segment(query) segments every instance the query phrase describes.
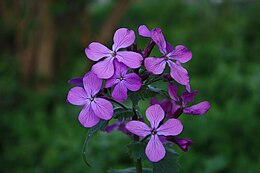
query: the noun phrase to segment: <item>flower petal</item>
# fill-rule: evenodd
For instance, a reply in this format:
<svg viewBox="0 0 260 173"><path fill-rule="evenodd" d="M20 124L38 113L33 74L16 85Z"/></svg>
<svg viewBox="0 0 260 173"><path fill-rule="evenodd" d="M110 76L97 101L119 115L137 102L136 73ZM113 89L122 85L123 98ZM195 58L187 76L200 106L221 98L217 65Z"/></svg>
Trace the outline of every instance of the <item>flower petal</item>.
<svg viewBox="0 0 260 173"><path fill-rule="evenodd" d="M96 74L95 74L91 71L84 75L83 82L84 88L86 92L88 97L93 97L100 91L102 84L102 80L98 78Z"/></svg>
<svg viewBox="0 0 260 173"><path fill-rule="evenodd" d="M107 79L113 76L114 72L114 66L113 62L114 58L107 58L102 61L98 62L94 65L92 66L92 70L98 77L99 78L103 79Z"/></svg>
<svg viewBox="0 0 260 173"><path fill-rule="evenodd" d="M205 102L202 102L187 108L184 108L183 112L186 114L201 115L207 113L210 108L210 105L208 101L203 101Z"/></svg>
<svg viewBox="0 0 260 173"><path fill-rule="evenodd" d="M172 52L174 49L170 43L166 42L166 48L167 52Z"/></svg>
<svg viewBox="0 0 260 173"><path fill-rule="evenodd" d="M127 72L129 68L124 64L120 62L119 63L117 59L114 60L115 74L114 75L118 78L119 78L125 75Z"/></svg>
<svg viewBox="0 0 260 173"><path fill-rule="evenodd" d="M118 61L123 63L127 66L131 68L139 68L141 66L143 58L140 54L135 52L129 51L119 51L118 53L117 51L117 56L115 57L119 60Z"/></svg>
<svg viewBox="0 0 260 173"><path fill-rule="evenodd" d="M146 116L150 123L152 128L154 129L154 128L156 129L161 121L163 120L164 116L164 111L160 105L158 104L154 104L156 105L153 105L147 108L146 112Z"/></svg>
<svg viewBox="0 0 260 173"><path fill-rule="evenodd" d="M128 73L130 74L126 74L124 77L123 83L124 83L127 88L128 89L132 91L136 91L140 89L142 84L141 79L136 73Z"/></svg>
<svg viewBox="0 0 260 173"><path fill-rule="evenodd" d="M85 127L88 128L92 127L97 124L100 120L95 114L91 108L89 103L88 105L84 106L80 113L78 117L79 122Z"/></svg>
<svg viewBox="0 0 260 173"><path fill-rule="evenodd" d="M134 43L135 39L135 35L133 30L129 30L126 28L121 28L119 29L115 32L114 37L113 39L114 43L112 47L113 51L116 51L121 48L125 48L128 47Z"/></svg>
<svg viewBox="0 0 260 173"><path fill-rule="evenodd" d="M198 91L196 90L190 93L191 92L184 92L181 97L182 99L182 103L184 106L188 103L190 102L194 102L194 96L198 94Z"/></svg>
<svg viewBox="0 0 260 173"><path fill-rule="evenodd" d="M160 104L159 100L155 99L157 98L152 98L150 101L150 105L159 104Z"/></svg>
<svg viewBox="0 0 260 173"><path fill-rule="evenodd" d="M87 95L85 91L82 87L75 87L71 89L70 90L67 97L67 101L71 104L79 106L84 105L86 104L88 99L87 100Z"/></svg>
<svg viewBox="0 0 260 173"><path fill-rule="evenodd" d="M152 135L152 136L148 143L146 147L145 152L148 158L151 162L158 162L164 158L166 153L166 151L162 143L157 135Z"/></svg>
<svg viewBox="0 0 260 173"><path fill-rule="evenodd" d="M83 86L83 78L81 77L79 78L73 78L68 81L68 84L73 84L77 86Z"/></svg>
<svg viewBox="0 0 260 173"><path fill-rule="evenodd" d="M144 65L147 70L147 71L151 72L155 74L159 74L163 73L163 72L165 68L166 62L164 58L159 58L151 57L147 57L149 58L145 58L144 63Z"/></svg>
<svg viewBox="0 0 260 173"><path fill-rule="evenodd" d="M90 60L97 61L104 57L110 57L112 53L112 51L110 50L105 46L97 42L92 42L85 50L86 55Z"/></svg>
<svg viewBox="0 0 260 173"><path fill-rule="evenodd" d="M150 134L151 134L151 128L144 123L140 121L131 121L127 123L125 127L127 130L136 135L141 137L145 137Z"/></svg>
<svg viewBox="0 0 260 173"><path fill-rule="evenodd" d="M115 86L112 92L112 96L116 101L121 102L125 101L126 100L128 96L127 93L127 89L124 83L122 82L120 82L116 85Z"/></svg>
<svg viewBox="0 0 260 173"><path fill-rule="evenodd" d="M175 136L181 133L183 129L183 126L181 122L177 119L175 119L173 118L168 120L160 126L157 130L157 134L159 135L170 136Z"/></svg>
<svg viewBox="0 0 260 173"><path fill-rule="evenodd" d="M172 59L176 60L182 63L185 63L189 61L190 59L191 61L192 56L192 52L188 50L189 49L184 46L180 45L178 46L176 46L175 49L176 50L174 50L167 55L168 56Z"/></svg>
<svg viewBox="0 0 260 173"><path fill-rule="evenodd" d="M108 100L101 98L95 98L94 101L91 102L91 106L96 116L102 119L107 120L111 119L113 115L113 107L112 102L111 104Z"/></svg>
<svg viewBox="0 0 260 173"><path fill-rule="evenodd" d="M162 30L159 28L154 28L153 30L152 28L151 34L152 40L158 45L160 52L164 55L166 55L167 51L166 50L166 42L164 37L162 33Z"/></svg>
<svg viewBox="0 0 260 173"><path fill-rule="evenodd" d="M144 37L151 37L151 32L145 25L141 25L140 27L139 25L138 31L139 35L143 36Z"/></svg>
<svg viewBox="0 0 260 173"><path fill-rule="evenodd" d="M109 88L119 83L120 81L120 80L114 77L111 78L107 80L106 79L106 83L105 88Z"/></svg>
<svg viewBox="0 0 260 173"><path fill-rule="evenodd" d="M192 141L187 139L181 138L175 138L175 143L185 152L186 152L190 149L187 147L192 146Z"/></svg>
<svg viewBox="0 0 260 173"><path fill-rule="evenodd" d="M182 64L171 62L173 61L167 61L169 66L171 70L171 72L170 73L172 78L179 83L183 85L188 85L189 83L189 78L187 70L180 65Z"/></svg>
<svg viewBox="0 0 260 173"><path fill-rule="evenodd" d="M171 99L175 101L180 101L178 96L177 95L178 87L175 85L171 83L168 83L168 92Z"/></svg>

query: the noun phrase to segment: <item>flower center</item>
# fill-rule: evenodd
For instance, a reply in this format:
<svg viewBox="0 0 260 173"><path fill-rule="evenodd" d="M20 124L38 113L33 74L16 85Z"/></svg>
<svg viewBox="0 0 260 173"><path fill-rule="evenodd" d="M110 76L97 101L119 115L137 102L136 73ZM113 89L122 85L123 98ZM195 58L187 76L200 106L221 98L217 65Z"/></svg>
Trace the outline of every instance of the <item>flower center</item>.
<svg viewBox="0 0 260 173"><path fill-rule="evenodd" d="M112 53L112 57L115 57L116 56L116 52L115 51Z"/></svg>
<svg viewBox="0 0 260 173"><path fill-rule="evenodd" d="M94 101L94 98L92 97L88 99L90 99L90 101Z"/></svg>
<svg viewBox="0 0 260 173"><path fill-rule="evenodd" d="M123 79L123 77L120 77L119 80L122 81Z"/></svg>
<svg viewBox="0 0 260 173"><path fill-rule="evenodd" d="M154 129L151 131L152 135L155 135L157 133L156 129Z"/></svg>
<svg viewBox="0 0 260 173"><path fill-rule="evenodd" d="M168 61L169 59L168 55L167 57L166 55L165 60Z"/></svg>

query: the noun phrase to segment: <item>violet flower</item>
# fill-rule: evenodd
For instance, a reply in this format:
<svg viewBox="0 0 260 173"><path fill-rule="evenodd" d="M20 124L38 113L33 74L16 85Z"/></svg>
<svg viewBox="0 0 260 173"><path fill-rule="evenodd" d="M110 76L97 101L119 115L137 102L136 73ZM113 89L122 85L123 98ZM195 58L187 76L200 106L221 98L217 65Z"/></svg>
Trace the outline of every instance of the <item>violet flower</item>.
<svg viewBox="0 0 260 173"><path fill-rule="evenodd" d="M138 121L131 121L126 124L126 129L127 129L132 133L136 135L141 137L145 137L149 135L151 135L151 137L146 147L145 152L148 158L151 162L157 162L161 160L165 157L166 151L162 143L159 138L159 136L163 135L164 136L175 136L181 133L183 129L183 125L182 124L179 120L175 119L170 119L168 120L164 123L160 125L160 123L164 118L164 112L160 105L156 104L151 106L146 110L146 116L150 123L151 127L147 126L144 122Z"/></svg>
<svg viewBox="0 0 260 173"><path fill-rule="evenodd" d="M105 87L108 88L114 86L114 88L112 92L112 96L116 101L121 102L125 101L126 100L128 96L127 94L127 90L136 91L140 89L142 84L141 78L135 73L128 73L127 75L128 67L122 63L118 62L118 60L115 60L114 63L115 68L115 72L113 76L109 79L106 82L106 83Z"/></svg>
<svg viewBox="0 0 260 173"><path fill-rule="evenodd" d="M185 152L188 152L189 148L187 147L192 146L192 141L184 138L179 138L171 136L170 137L166 137L165 139L166 143L167 141L172 142L178 145L180 148L181 149Z"/></svg>
<svg viewBox="0 0 260 173"><path fill-rule="evenodd" d="M68 81L68 84L72 84L78 86L83 86L83 77L79 77L81 78L73 78Z"/></svg>
<svg viewBox="0 0 260 173"><path fill-rule="evenodd" d="M134 69L140 67L142 63L143 57L138 53L131 51L117 51L122 48L126 48L133 44L135 40L135 35L133 30L129 30L126 28L119 28L115 33L113 39L114 43L111 50L102 44L97 42L92 42L85 50L86 56L90 59L94 61L98 61L103 58L105 57L105 59L99 62L92 66L92 70L99 78L106 79L110 78L114 73L114 66L113 62L115 58L116 59L120 62L124 63L127 66Z"/></svg>
<svg viewBox="0 0 260 173"><path fill-rule="evenodd" d="M152 57L145 58L144 63L146 69L151 72L155 74L162 74L165 68L166 64L167 63L170 68L170 74L173 79L179 83L183 85L187 86L187 90L189 91L189 78L188 73L186 69L182 67L181 63L185 63L189 61L192 57L192 53L185 46L179 45L174 48L176 49L173 49L171 45L165 41L165 39L160 28L155 28L150 31L145 25L141 25L138 30L140 36L149 37L158 45L160 52L164 55L160 58ZM171 61L173 60L177 61L175 62Z"/></svg>
<svg viewBox="0 0 260 173"><path fill-rule="evenodd" d="M102 80L97 77L94 73L90 71L84 76L83 81L83 87L75 87L71 89L70 90L67 97L67 101L71 104L79 106L84 106L80 113L78 117L79 122L85 127L88 128L93 126L97 124L100 120L101 119L108 120L112 118L113 114L113 107L111 103L107 100L106 99L97 97L96 94L100 91L102 84Z"/></svg>
<svg viewBox="0 0 260 173"><path fill-rule="evenodd" d="M172 104L175 110L179 108L183 108L183 111L185 114L200 115L207 113L207 112L210 108L210 104L208 101L204 101L189 107L187 107L187 103L192 102L194 102L194 97L197 93L198 95L198 91L196 91L196 90L190 93L191 92L184 92L181 97L182 102L181 105L177 105L175 102L175 101L179 102L180 100L178 96L177 95L177 90L178 90L177 86L171 83L169 83L168 86L168 92L170 97L173 101L172 100Z"/></svg>

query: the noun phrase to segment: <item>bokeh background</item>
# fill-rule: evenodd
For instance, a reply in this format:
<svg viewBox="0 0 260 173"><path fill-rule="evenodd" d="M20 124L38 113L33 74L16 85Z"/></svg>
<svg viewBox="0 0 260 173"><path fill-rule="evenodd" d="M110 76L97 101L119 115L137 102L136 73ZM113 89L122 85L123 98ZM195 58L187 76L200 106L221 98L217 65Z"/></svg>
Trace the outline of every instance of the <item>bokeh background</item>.
<svg viewBox="0 0 260 173"><path fill-rule="evenodd" d="M0 56L0 128L1 135L0 152L0 172L27 173L77 172L102 173L111 168L126 168L133 164L126 152L126 146L130 139L119 132L97 134L90 143L88 157L92 167L87 167L82 158L82 148L87 131L78 122L76 118L81 108L69 105L65 101L67 93L70 87L67 83L68 79L81 76L88 71L92 63L85 58L84 50L91 41L98 41L111 46L113 33L118 27L126 27L136 32L139 25L144 24L150 28L157 27L162 28L167 40L175 45L180 44L186 45L193 53L193 59L185 65L190 74L192 89L197 89L200 93L196 101L207 100L211 102L211 109L207 115L199 117L185 116L180 117L186 127L181 137L186 137L194 142L189 152L185 153L176 148L180 155L181 172L204 173L260 173L260 130L259 126L260 104L260 7L260 0L137 0L44 0L40 1L28 0L0 0L0 43L1 47ZM142 48L149 40L138 37L137 44ZM148 105L144 105L140 107L144 110Z"/></svg>

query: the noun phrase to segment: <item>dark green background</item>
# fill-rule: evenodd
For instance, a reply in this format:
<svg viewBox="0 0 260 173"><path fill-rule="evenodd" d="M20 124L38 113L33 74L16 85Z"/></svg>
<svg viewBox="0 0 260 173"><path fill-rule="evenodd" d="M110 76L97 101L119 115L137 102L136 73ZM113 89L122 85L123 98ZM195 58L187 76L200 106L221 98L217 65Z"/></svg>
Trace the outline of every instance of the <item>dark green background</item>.
<svg viewBox="0 0 260 173"><path fill-rule="evenodd" d="M184 130L181 136L193 140L193 145L189 152L185 153L175 147L180 154L181 173L256 173L260 172L260 159L259 155L260 137L259 119L260 111L260 99L259 95L260 85L260 1L256 0L189 0L179 1L139 0L130 2L126 11L120 13L121 17L117 22L109 22L114 28L125 27L135 30L136 35L138 26L145 23L149 28L158 27L162 29L167 40L174 45L182 44L187 46L193 53L193 59L188 63L184 65L189 71L192 89L196 89L200 91L196 101L207 100L211 103L211 110L204 116L199 117L185 116L180 117L184 125ZM27 11L33 1L19 1L20 12L10 10L4 15L4 3L8 7L12 7L12 2L3 0L1 6L0 31L1 58L0 67L0 129L1 133L0 156L0 172L25 173L62 172L68 173L77 172L104 173L108 168L125 168L133 165L125 150L129 139L118 131L110 134L100 133L93 138L88 149L89 153L88 157L92 165L90 168L86 166L81 156L82 148L87 131L78 123L77 118L80 108L65 103L66 95L70 87L66 81L71 78L81 76L90 68L90 62L85 58L84 49L90 42L98 39L98 33L118 3L118 1L79 1L61 0L49 2L47 13L55 22L55 38L52 68L54 69L50 76L39 75L35 66L26 78L21 73L21 63L26 60L20 58L15 46L17 29L17 24L22 21L16 17L31 15L30 21L22 34L24 38L22 44L27 44L33 30L40 31L39 22L34 16ZM145 38L138 37L137 42L142 48L149 41ZM111 32L108 40L104 39L108 47L113 43ZM141 109L145 110L149 104L142 102ZM81 33L88 31L86 35Z"/></svg>

